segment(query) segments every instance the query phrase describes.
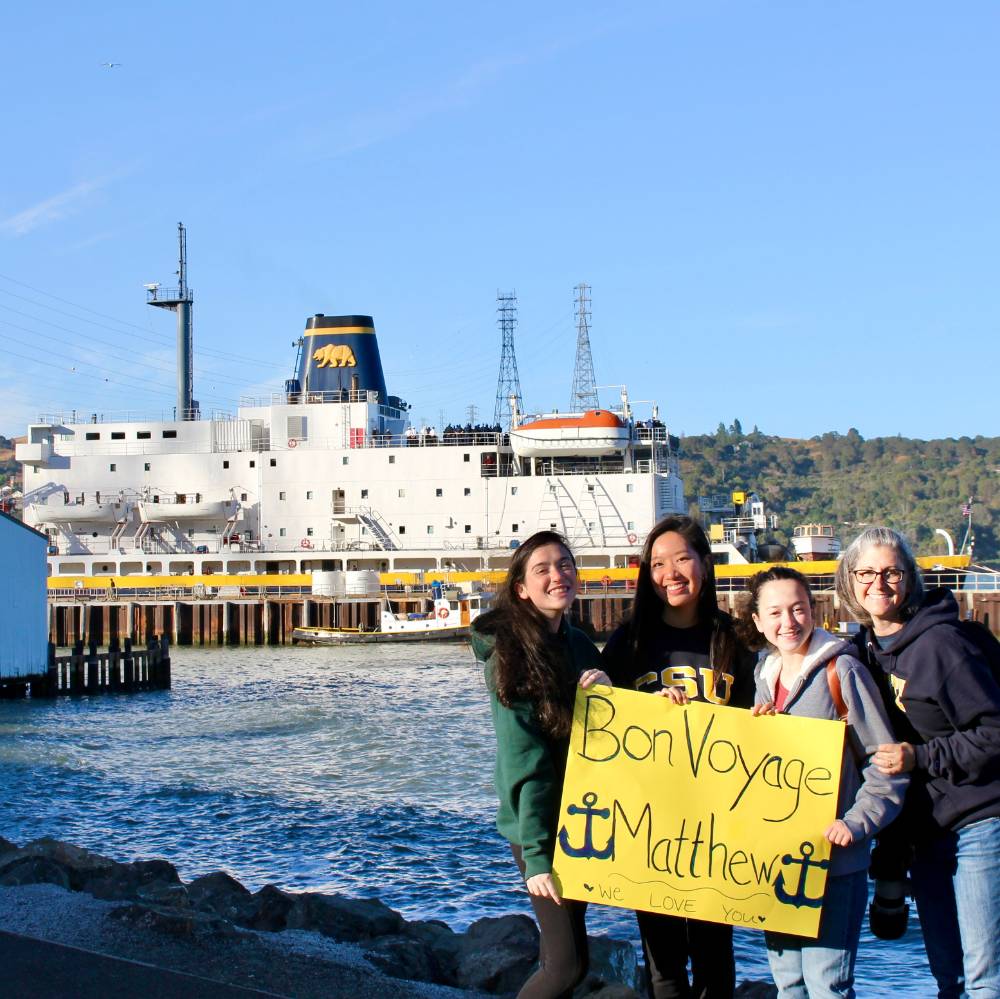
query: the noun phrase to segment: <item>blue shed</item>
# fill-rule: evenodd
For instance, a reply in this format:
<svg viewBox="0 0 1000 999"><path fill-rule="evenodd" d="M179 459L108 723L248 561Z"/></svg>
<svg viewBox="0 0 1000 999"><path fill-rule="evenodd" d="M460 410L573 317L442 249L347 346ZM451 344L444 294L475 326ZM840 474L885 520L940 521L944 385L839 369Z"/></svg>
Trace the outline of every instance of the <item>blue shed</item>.
<svg viewBox="0 0 1000 999"><path fill-rule="evenodd" d="M4 567L0 577L0 680L43 674L47 671L48 638L46 536L5 513L0 512L0 558Z"/></svg>

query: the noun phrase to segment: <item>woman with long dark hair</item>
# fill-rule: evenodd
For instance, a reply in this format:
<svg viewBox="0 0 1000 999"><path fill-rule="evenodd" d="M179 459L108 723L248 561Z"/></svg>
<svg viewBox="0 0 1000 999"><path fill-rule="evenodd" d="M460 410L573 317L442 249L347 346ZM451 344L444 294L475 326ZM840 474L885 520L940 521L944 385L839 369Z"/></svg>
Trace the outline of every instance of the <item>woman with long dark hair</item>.
<svg viewBox="0 0 1000 999"><path fill-rule="evenodd" d="M664 696L677 705L697 700L750 709L754 700L754 656L739 640L733 619L718 607L710 543L700 525L688 516L670 516L660 521L648 535L641 554L635 594L630 615L608 640L602 658L613 685ZM651 999L697 996L701 999L731 999L735 986L732 926L676 916L637 911L647 971L647 990ZM693 980L689 985L687 967L690 959Z"/></svg>
<svg viewBox="0 0 1000 999"><path fill-rule="evenodd" d="M472 643L477 659L484 663L497 741L495 784L500 801L496 825L507 841L526 885L541 934L539 967L518 993L519 999L568 999L589 968L585 920L586 903L561 898L551 872L576 687L610 682L600 666L600 655L591 641L565 620L578 592L575 561L563 537L552 531L537 532L518 547L492 610L474 621Z"/></svg>

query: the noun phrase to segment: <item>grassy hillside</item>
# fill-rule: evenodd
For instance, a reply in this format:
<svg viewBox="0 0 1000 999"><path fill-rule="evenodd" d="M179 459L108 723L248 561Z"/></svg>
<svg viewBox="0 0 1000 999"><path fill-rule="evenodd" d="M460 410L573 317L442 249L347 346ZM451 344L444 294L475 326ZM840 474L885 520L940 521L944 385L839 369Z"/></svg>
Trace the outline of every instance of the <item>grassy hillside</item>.
<svg viewBox="0 0 1000 999"><path fill-rule="evenodd" d="M728 426L720 425L715 435L686 436L680 440L681 466L687 497L697 513L697 497L744 488L757 492L780 521L779 540L787 542L795 525L811 522L832 523L846 545L864 524L883 523L905 532L921 554L944 554L947 545L934 528L945 528L959 545L966 529L961 506L973 496L976 561L1000 559L1000 438L984 437L922 441L898 437L865 439L855 430L802 440L766 436L756 429L745 434L738 420Z"/></svg>

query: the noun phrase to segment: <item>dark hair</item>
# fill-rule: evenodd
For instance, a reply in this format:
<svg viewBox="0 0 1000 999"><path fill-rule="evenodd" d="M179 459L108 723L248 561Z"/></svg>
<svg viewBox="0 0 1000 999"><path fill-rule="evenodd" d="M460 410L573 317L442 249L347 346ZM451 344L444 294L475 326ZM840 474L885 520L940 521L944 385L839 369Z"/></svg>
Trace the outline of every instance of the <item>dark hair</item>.
<svg viewBox="0 0 1000 999"><path fill-rule="evenodd" d="M731 616L719 609L710 542L701 527L691 516L671 515L658 522L648 534L641 553L635 594L627 625L627 649L633 660L640 655L640 650L651 648L656 630L662 622L664 602L657 594L652 580L651 565L652 550L656 541L665 533L678 533L701 558L703 577L696 608L698 625L711 624L710 659L713 670L713 684L717 683L721 673L732 672L738 654L738 640Z"/></svg>
<svg viewBox="0 0 1000 999"><path fill-rule="evenodd" d="M855 597L852 575L865 551L870 547L885 547L894 550L902 564L907 586L905 598L899 610L901 620L906 621L915 614L924 597L924 587L921 573L909 544L899 532L887 527L875 526L866 529L847 547L838 563L835 580L836 592L839 600L859 623L871 628L872 618Z"/></svg>
<svg viewBox="0 0 1000 999"><path fill-rule="evenodd" d="M495 638L491 683L501 704L510 707L514 701L525 700L534 704L536 718L545 732L554 737L565 737L571 729L576 680L566 676L561 656L552 643L548 620L531 602L520 597L516 589L524 582L528 561L537 549L553 543L561 546L576 566L575 559L564 537L554 531L540 531L525 540L516 550L505 580L498 590L493 609L476 619L473 625L475 631Z"/></svg>
<svg viewBox="0 0 1000 999"><path fill-rule="evenodd" d="M748 580L746 593L741 604L737 627L740 636L744 644L756 651L767 647L768 643L756 626L751 616L759 611L759 594L764 585L771 582L789 580L799 583L807 595L811 609L815 607L815 599L807 578L799 571L789 567L779 565L757 573Z"/></svg>

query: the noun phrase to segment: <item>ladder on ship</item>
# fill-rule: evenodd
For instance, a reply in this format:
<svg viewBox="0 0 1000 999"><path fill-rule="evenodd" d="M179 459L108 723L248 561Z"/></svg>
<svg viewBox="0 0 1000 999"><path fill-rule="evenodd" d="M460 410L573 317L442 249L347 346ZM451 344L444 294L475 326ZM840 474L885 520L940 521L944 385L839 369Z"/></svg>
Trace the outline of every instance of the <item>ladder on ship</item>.
<svg viewBox="0 0 1000 999"><path fill-rule="evenodd" d="M596 531L600 538L600 545L605 546L612 544L626 544L628 531L625 522L600 477L596 476L592 479L588 475L585 479L589 496L593 504L596 516Z"/></svg>
<svg viewBox="0 0 1000 999"><path fill-rule="evenodd" d="M383 550L390 551L398 550L399 544L392 530L379 513L373 507L358 507L357 512L358 520L372 535Z"/></svg>
<svg viewBox="0 0 1000 999"><path fill-rule="evenodd" d="M117 521L113 532L110 538L110 548L113 550L119 547L123 535L128 526L128 516L121 521Z"/></svg>
<svg viewBox="0 0 1000 999"><path fill-rule="evenodd" d="M559 476L550 477L547 476L539 513L539 523L557 524L556 529L566 537L571 546L582 544L594 545L594 536L590 527L573 497Z"/></svg>
<svg viewBox="0 0 1000 999"><path fill-rule="evenodd" d="M235 531L236 524L240 510L238 503L232 514L227 520L222 536L222 544L229 544Z"/></svg>

